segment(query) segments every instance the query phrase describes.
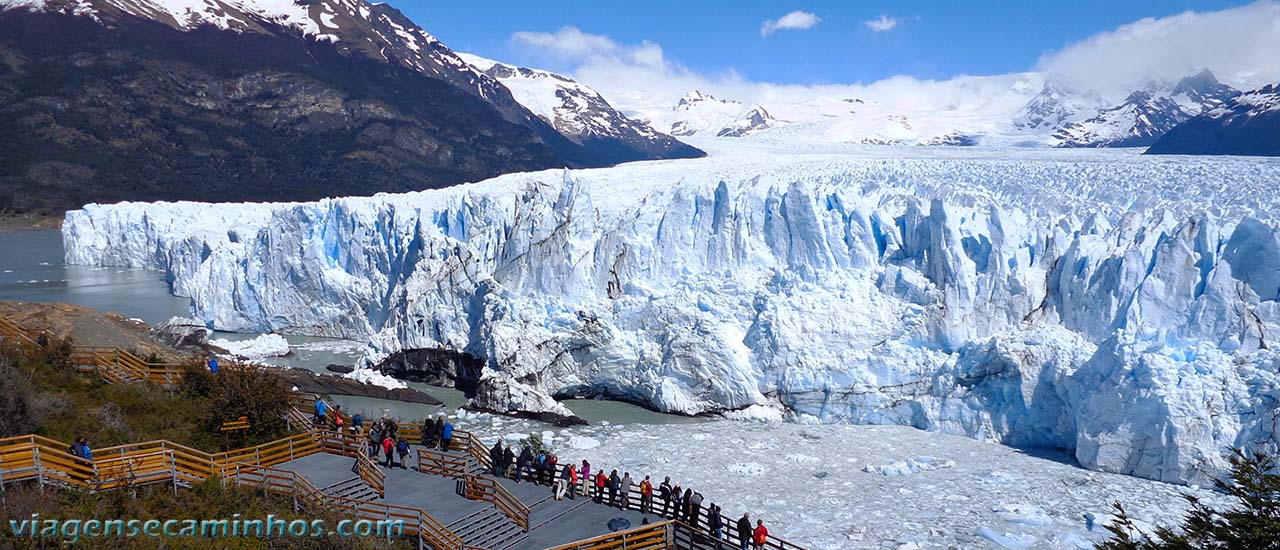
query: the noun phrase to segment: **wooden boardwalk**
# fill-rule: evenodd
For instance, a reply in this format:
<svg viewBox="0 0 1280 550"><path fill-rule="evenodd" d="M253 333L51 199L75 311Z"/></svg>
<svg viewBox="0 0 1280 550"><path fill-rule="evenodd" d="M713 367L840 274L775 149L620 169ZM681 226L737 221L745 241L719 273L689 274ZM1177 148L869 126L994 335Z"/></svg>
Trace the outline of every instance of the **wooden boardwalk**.
<svg viewBox="0 0 1280 550"><path fill-rule="evenodd" d="M529 522L530 528L527 533L488 502L468 499L460 494L458 479L418 472L415 465L407 469L379 466L385 473L385 503L424 510L464 539L468 545L499 550L539 550L611 533L609 521L623 517L633 528L641 525L643 516L636 510L623 510L594 502L584 496L557 501L552 498L552 489L546 486L483 475L479 477L496 481L530 508ZM292 471L306 478L317 487L328 486L350 478L353 459L330 454L315 454L276 465L276 469ZM449 453L465 460L470 458L458 452ZM650 521L656 522L659 518L651 516Z"/></svg>
<svg viewBox="0 0 1280 550"><path fill-rule="evenodd" d="M487 476L488 449L476 435L456 429L449 452L421 448L421 423L401 422L401 433L415 448L410 468L388 468L374 463L364 455L365 436L315 425L308 411L320 395L294 392L286 419L296 435L249 448L211 454L163 440L122 445L96 450L94 461L68 455L68 444L32 434L0 439L0 491L10 482L36 482L42 486L96 492L156 483L171 483L175 490L209 478L293 497L295 509L338 511L365 520L398 519L404 521L406 534L416 538L420 549L445 550L719 550L735 546L710 539L705 532L680 522L651 517L645 526L638 508L638 488L633 485L629 511L596 503L585 497L555 501L550 487ZM184 373L175 365L145 362L119 349L78 347L72 351L72 365L82 372L95 373L110 383L149 383L171 390ZM38 347L37 337L16 323L0 316L0 346ZM805 550L771 535L764 546L768 550ZM617 520L626 520L618 531L609 526ZM326 414L327 426L334 420L332 407Z"/></svg>

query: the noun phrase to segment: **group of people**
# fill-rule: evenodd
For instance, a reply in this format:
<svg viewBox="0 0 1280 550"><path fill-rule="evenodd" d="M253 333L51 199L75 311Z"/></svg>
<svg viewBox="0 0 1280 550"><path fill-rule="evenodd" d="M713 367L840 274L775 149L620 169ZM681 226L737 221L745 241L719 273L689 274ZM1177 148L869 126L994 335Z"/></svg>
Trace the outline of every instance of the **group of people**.
<svg viewBox="0 0 1280 550"><path fill-rule="evenodd" d="M498 441L488 451L493 476L513 479L518 483L530 481L552 487L554 500L574 499L578 496L591 498L596 502L626 510L632 507L632 490L637 485L629 472L620 473L615 468L607 476L603 469L594 469L586 459L579 466L571 463L560 464L558 455L543 449L536 450L529 444L523 445L517 454L514 446ZM647 516L654 515L677 520L708 534L718 543L727 539L728 526L719 506L712 502L703 510L704 496L699 492L674 484L668 476L655 488L648 475L639 481L639 511ZM369 459L377 461L379 451L384 454L384 465L389 468L396 467L395 456L399 456L399 467L406 468L410 445L398 432L399 427L395 421L385 415L371 425L368 433L367 450ZM455 426L438 415L434 420L426 419L422 425L421 442L428 448L449 451ZM748 514L744 514L736 523L736 534L741 550L763 550L768 538L768 531L762 520L756 520L754 527ZM87 442L81 437L72 448L72 453L87 459L93 458ZM327 419L324 401L316 400L316 423L324 423ZM352 429L358 433L363 430L363 418L358 412L352 419ZM343 429L339 406L334 406L335 430ZM655 495L661 504L661 511L655 510ZM351 469L357 470L358 462Z"/></svg>
<svg viewBox="0 0 1280 550"><path fill-rule="evenodd" d="M398 433L399 425L392 419L385 416L373 423L369 430L366 445L368 458L376 462L380 452L384 454L384 466L389 468L396 467L395 455L399 455L399 467L407 470L407 456L410 450L410 446L407 440ZM352 468L354 472L358 467L358 461ZM360 418L360 424L363 424L363 418ZM353 425L356 423L353 417Z"/></svg>
<svg viewBox="0 0 1280 550"><path fill-rule="evenodd" d="M93 461L93 453L87 439L83 437L78 437L70 447L69 452L74 456L89 461Z"/></svg>
<svg viewBox="0 0 1280 550"><path fill-rule="evenodd" d="M588 460L582 460L580 466L569 463L561 465L558 456L545 450L535 450L528 444L523 445L517 454L514 445L505 445L499 440L489 450L491 473L496 477L513 478L518 484L527 480L552 487L554 500L574 499L578 496L591 498L596 502L626 510L632 507L632 490L636 485L629 471L620 474L615 468L607 476L602 468L594 470ZM707 533L717 541L726 540L728 526L719 506L712 502L703 510L704 496L699 492L673 484L668 476L656 488L657 497L661 504L661 511L655 511L655 488L647 474L639 483L639 511L646 515L654 515L677 520ZM754 528L747 513L736 522L736 533L741 550L763 550L768 539L768 531L762 520L756 520Z"/></svg>
<svg viewBox="0 0 1280 550"><path fill-rule="evenodd" d="M437 416L435 420L425 419L423 423L421 437L422 445L430 449L438 449L444 451L449 451L453 437L454 427L453 423L446 421L442 416Z"/></svg>

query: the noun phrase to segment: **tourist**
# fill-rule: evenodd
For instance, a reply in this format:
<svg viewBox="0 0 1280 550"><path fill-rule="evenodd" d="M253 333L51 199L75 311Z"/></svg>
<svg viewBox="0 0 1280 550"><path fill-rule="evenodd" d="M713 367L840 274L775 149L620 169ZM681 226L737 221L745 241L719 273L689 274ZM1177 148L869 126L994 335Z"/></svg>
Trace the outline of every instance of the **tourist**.
<svg viewBox="0 0 1280 550"><path fill-rule="evenodd" d="M499 440L489 449L489 456L492 476L500 477L500 472L502 468L502 458L503 454L501 441Z"/></svg>
<svg viewBox="0 0 1280 550"><path fill-rule="evenodd" d="M753 534L750 519L748 514L744 513L737 523L737 532L740 545L740 550L750 550Z"/></svg>
<svg viewBox="0 0 1280 550"><path fill-rule="evenodd" d="M508 445L504 451L502 476L509 478L513 476L514 474L512 470L515 464L515 455L512 445Z"/></svg>
<svg viewBox="0 0 1280 550"><path fill-rule="evenodd" d="M358 412L352 416L352 422L351 431L357 435L363 432L363 417L362 413Z"/></svg>
<svg viewBox="0 0 1280 550"><path fill-rule="evenodd" d="M652 514L653 510L653 487L650 480L650 476L646 475L639 485L641 495L640 510L642 514Z"/></svg>
<svg viewBox="0 0 1280 550"><path fill-rule="evenodd" d="M588 461L583 459L579 471L579 478L581 482L581 491L583 497L590 498L591 495L590 488L593 479L591 475L591 467Z"/></svg>
<svg viewBox="0 0 1280 550"><path fill-rule="evenodd" d="M683 520L684 507L683 490L679 484L676 484L673 489L672 496L673 501L671 519L676 520Z"/></svg>
<svg viewBox="0 0 1280 550"><path fill-rule="evenodd" d="M454 425L450 422L445 422L441 430L441 450L446 452L450 450L454 429Z"/></svg>
<svg viewBox="0 0 1280 550"><path fill-rule="evenodd" d="M595 497L594 502L598 504L602 503L604 493L607 483L607 478L602 470L598 470L595 479Z"/></svg>
<svg viewBox="0 0 1280 550"><path fill-rule="evenodd" d="M672 500L672 486L668 475L659 486L659 496L663 503L663 507L661 515L664 517L671 517L670 513Z"/></svg>
<svg viewBox="0 0 1280 550"><path fill-rule="evenodd" d="M436 424L432 419L428 418L424 420L422 427L421 444L429 449L437 447L435 439L436 435Z"/></svg>
<svg viewBox="0 0 1280 550"><path fill-rule="evenodd" d="M317 397L315 401L314 408L315 413L314 420L314 424L322 426L324 424L326 415L326 403L321 398Z"/></svg>
<svg viewBox="0 0 1280 550"><path fill-rule="evenodd" d="M618 506L618 490L621 483L621 480L616 469L613 469L608 479L609 501L612 506Z"/></svg>
<svg viewBox="0 0 1280 550"><path fill-rule="evenodd" d="M407 469L406 465L407 461L406 459L410 449L408 441L402 437L397 440L396 446L396 450L400 460L400 467L403 469Z"/></svg>
<svg viewBox="0 0 1280 550"><path fill-rule="evenodd" d="M572 475L571 473L573 469L570 465L566 465L557 477L555 481L553 494L555 500L563 500Z"/></svg>
<svg viewBox="0 0 1280 550"><path fill-rule="evenodd" d="M768 539L768 530L764 525L762 520L757 520L757 525L753 533L754 550L762 550L764 549Z"/></svg>
<svg viewBox="0 0 1280 550"><path fill-rule="evenodd" d="M219 365L216 357L211 357L208 362L208 368L211 373L216 375L219 371Z"/></svg>
<svg viewBox="0 0 1280 550"><path fill-rule="evenodd" d="M620 482L619 491L621 499L619 507L623 510L629 509L630 503L630 492L634 484L629 472L625 472Z"/></svg>
<svg viewBox="0 0 1280 550"><path fill-rule="evenodd" d="M684 491L682 499L681 517L684 522L688 524L692 524L692 505L693 493L691 488L689 488Z"/></svg>
<svg viewBox="0 0 1280 550"><path fill-rule="evenodd" d="M524 445L518 458L516 476L516 482L519 483L524 479L526 473L531 472L533 457L531 449L528 445Z"/></svg>
<svg viewBox="0 0 1280 550"><path fill-rule="evenodd" d="M713 537L717 542L717 548L719 548L719 544L723 537L723 518L720 509L715 503L711 503L708 508L708 527Z"/></svg>
<svg viewBox="0 0 1280 550"><path fill-rule="evenodd" d="M81 438L81 457L88 461L93 461L93 454L92 449L87 439L88 438Z"/></svg>
<svg viewBox="0 0 1280 550"><path fill-rule="evenodd" d="M532 466L534 473L533 478L535 484L542 484L544 477L544 471L546 464L546 455L544 451L538 451L534 458Z"/></svg>
<svg viewBox="0 0 1280 550"><path fill-rule="evenodd" d="M69 449L70 454L77 458L84 459L84 452L85 442L84 438L76 438L73 442Z"/></svg>
<svg viewBox="0 0 1280 550"><path fill-rule="evenodd" d="M394 440L390 437L385 437L382 441L382 446L385 457L385 466L389 468L394 467Z"/></svg>
<svg viewBox="0 0 1280 550"><path fill-rule="evenodd" d="M576 493L578 485L578 470L571 464L567 464L563 467L569 474L567 491L570 500L576 500Z"/></svg>
<svg viewBox="0 0 1280 550"><path fill-rule="evenodd" d="M380 427L380 423L374 423L368 435L368 458L372 460L376 460L377 455L382 443L382 435Z"/></svg>
<svg viewBox="0 0 1280 550"><path fill-rule="evenodd" d="M436 418L434 431L435 431L433 443L433 448L439 448L443 435L445 423L443 416L437 416ZM447 448L443 449L447 451Z"/></svg>
<svg viewBox="0 0 1280 550"><path fill-rule="evenodd" d="M344 420L341 413L341 405L339 404L334 406L333 414L334 418L333 423L333 430L340 433L344 425Z"/></svg>
<svg viewBox="0 0 1280 550"><path fill-rule="evenodd" d="M699 523L701 520L701 506L704 499L700 492L694 492L689 501L690 513L688 520L689 524L696 529L699 528Z"/></svg>
<svg viewBox="0 0 1280 550"><path fill-rule="evenodd" d="M398 429L398 423L394 420L385 416L385 413L383 419L385 427L384 432L385 430L387 436L394 440L399 438Z"/></svg>

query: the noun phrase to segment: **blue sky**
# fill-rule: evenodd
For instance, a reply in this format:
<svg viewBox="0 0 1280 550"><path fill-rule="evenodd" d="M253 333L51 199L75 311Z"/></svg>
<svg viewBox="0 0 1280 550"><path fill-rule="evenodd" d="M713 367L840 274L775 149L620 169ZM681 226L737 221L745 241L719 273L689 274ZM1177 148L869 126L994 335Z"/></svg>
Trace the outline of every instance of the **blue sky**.
<svg viewBox="0 0 1280 550"><path fill-rule="evenodd" d="M392 4L454 49L506 61L565 71L572 69L572 61L551 58L511 40L514 32L554 32L568 25L627 45L651 42L660 45L665 58L700 74L714 75L732 71L752 81L799 84L870 82L902 73L922 79L944 79L963 74L997 74L1034 69L1041 55L1145 17L1164 17L1191 10L1202 12L1243 5L1249 2L1217 0L1145 0L1099 1L1095 0L1000 2L939 1L934 2L838 1L783 2L755 0L688 1L672 0L612 1L578 1L488 0L461 8L458 3L433 0L392 0ZM796 10L811 13L822 20L807 30L780 30L762 37L761 25ZM884 15L897 22L893 28L877 33L865 23Z"/></svg>

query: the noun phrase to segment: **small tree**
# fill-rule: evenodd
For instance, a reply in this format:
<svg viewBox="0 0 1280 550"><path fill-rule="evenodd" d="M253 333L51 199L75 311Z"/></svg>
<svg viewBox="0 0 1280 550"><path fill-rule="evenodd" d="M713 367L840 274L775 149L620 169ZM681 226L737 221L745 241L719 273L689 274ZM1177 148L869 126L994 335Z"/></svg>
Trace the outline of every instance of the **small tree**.
<svg viewBox="0 0 1280 550"><path fill-rule="evenodd" d="M1280 549L1280 473L1276 473L1274 457L1260 453L1249 457L1239 450L1234 450L1229 458L1232 468L1228 479L1214 481L1218 489L1238 501L1237 505L1225 511L1214 511L1193 495L1183 495L1191 507L1179 528L1159 527L1151 535L1141 531L1118 502L1113 504L1118 518L1106 528L1113 534L1113 538L1099 545L1100 550L1225 550L1244 549L1257 550Z"/></svg>

